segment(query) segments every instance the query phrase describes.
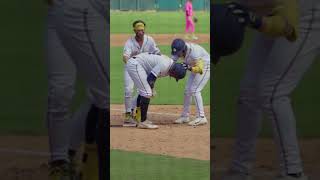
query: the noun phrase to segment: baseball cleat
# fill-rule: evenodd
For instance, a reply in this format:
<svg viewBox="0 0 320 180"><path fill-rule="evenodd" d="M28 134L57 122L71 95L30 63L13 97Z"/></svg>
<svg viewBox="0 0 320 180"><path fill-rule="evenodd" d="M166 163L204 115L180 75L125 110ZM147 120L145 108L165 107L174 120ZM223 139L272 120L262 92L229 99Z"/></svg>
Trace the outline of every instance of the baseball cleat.
<svg viewBox="0 0 320 180"><path fill-rule="evenodd" d="M124 123L129 122L130 122L130 121L132 118L131 112L128 112L124 113Z"/></svg>
<svg viewBox="0 0 320 180"><path fill-rule="evenodd" d="M69 150L68 153L70 161L70 166L72 174L72 176L75 178L72 180L80 180L80 172L81 162L81 158L79 156L80 153L77 153L77 152L73 150Z"/></svg>
<svg viewBox="0 0 320 180"><path fill-rule="evenodd" d="M193 126L203 125L208 123L207 119L205 118L207 117L197 117L197 118L189 122L188 125Z"/></svg>
<svg viewBox="0 0 320 180"><path fill-rule="evenodd" d="M99 173L98 160L97 145L95 144L86 144L85 146L82 165L80 174L81 178L81 180L99 180Z"/></svg>
<svg viewBox="0 0 320 180"><path fill-rule="evenodd" d="M274 180L308 180L308 177L301 173L302 174L297 174L296 176L292 176L286 175L288 176L282 176L276 177L276 179Z"/></svg>
<svg viewBox="0 0 320 180"><path fill-rule="evenodd" d="M50 162L49 173L49 180L73 180L73 172L72 172L70 163L66 163L68 162L61 160L63 161L58 160L60 161L55 161L51 163Z"/></svg>
<svg viewBox="0 0 320 180"><path fill-rule="evenodd" d="M198 37L197 37L193 35L192 38L194 40L198 40Z"/></svg>
<svg viewBox="0 0 320 180"><path fill-rule="evenodd" d="M182 116L180 117L176 120L173 122L176 124L181 124L190 122L190 118L188 117L184 117Z"/></svg>
<svg viewBox="0 0 320 180"><path fill-rule="evenodd" d="M252 176L249 175L241 172L230 170L224 174L222 178L222 180L253 180Z"/></svg>
<svg viewBox="0 0 320 180"><path fill-rule="evenodd" d="M137 125L136 121L132 115L131 112L127 112L126 114L125 112L125 121L124 119L123 127L136 127Z"/></svg>
<svg viewBox="0 0 320 180"><path fill-rule="evenodd" d="M158 129L159 128L158 125L154 125L151 121L146 120L146 121L138 123L138 126L136 127L143 129Z"/></svg>

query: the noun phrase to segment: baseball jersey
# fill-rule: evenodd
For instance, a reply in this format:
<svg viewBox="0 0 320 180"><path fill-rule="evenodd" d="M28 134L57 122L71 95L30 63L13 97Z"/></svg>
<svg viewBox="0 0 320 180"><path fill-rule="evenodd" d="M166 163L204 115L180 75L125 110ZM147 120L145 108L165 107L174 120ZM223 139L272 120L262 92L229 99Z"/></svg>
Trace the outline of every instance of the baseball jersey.
<svg viewBox="0 0 320 180"><path fill-rule="evenodd" d="M133 57L143 68L147 73L148 74L152 73L157 77L161 77L168 76L169 69L170 69L174 62L173 60L168 57L164 55L159 55L148 53L142 53L138 55Z"/></svg>
<svg viewBox="0 0 320 180"><path fill-rule="evenodd" d="M256 13L265 16L265 24L264 28L259 31L276 37L281 36L287 37L286 38L291 41L296 41L298 34L299 13L298 4L298 0L258 0L260 1L254 0L237 0L242 4L248 7Z"/></svg>
<svg viewBox="0 0 320 180"><path fill-rule="evenodd" d="M184 63L185 63L192 66L196 64L198 60L202 59L205 65L206 64L210 64L210 56L209 54L204 48L197 44L191 43L186 43L187 49L186 55L184 59Z"/></svg>
<svg viewBox="0 0 320 180"><path fill-rule="evenodd" d="M140 46L138 42L136 41L135 36L133 36L126 41L123 52L123 56L130 58L135 55L145 52L155 53L154 54L160 53L160 49L157 46L155 42L152 37L148 36L149 35L144 35L144 41L141 47Z"/></svg>

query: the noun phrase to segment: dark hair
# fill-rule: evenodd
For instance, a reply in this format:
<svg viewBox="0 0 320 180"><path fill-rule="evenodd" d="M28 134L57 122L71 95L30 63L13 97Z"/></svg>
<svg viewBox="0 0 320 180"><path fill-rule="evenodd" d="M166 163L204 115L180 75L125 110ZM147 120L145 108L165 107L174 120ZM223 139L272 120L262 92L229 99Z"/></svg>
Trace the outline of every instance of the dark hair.
<svg viewBox="0 0 320 180"><path fill-rule="evenodd" d="M136 24L139 23L143 23L145 27L146 25L147 24L143 21L141 20L137 20L133 22L132 26L135 27Z"/></svg>

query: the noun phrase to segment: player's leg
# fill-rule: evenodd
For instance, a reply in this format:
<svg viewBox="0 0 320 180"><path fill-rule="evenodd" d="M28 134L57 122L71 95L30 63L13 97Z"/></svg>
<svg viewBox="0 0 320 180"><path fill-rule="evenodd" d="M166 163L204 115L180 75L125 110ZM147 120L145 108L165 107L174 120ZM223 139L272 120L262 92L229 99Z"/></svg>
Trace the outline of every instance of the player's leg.
<svg viewBox="0 0 320 180"><path fill-rule="evenodd" d="M186 16L185 19L186 26L185 27L185 38L188 39L191 37L189 36L190 34L190 30L191 26L190 21L188 16Z"/></svg>
<svg viewBox="0 0 320 180"><path fill-rule="evenodd" d="M174 123L179 124L186 123L190 121L190 108L192 101L192 95L191 88L195 78L195 74L193 73L191 73L188 80L186 86L185 84L184 97L184 101L183 110L181 116L177 119L176 119Z"/></svg>
<svg viewBox="0 0 320 180"><path fill-rule="evenodd" d="M259 33L257 33L249 53L248 61L245 68L245 72L240 84L240 91L238 99L237 107L236 126L236 131L233 156L230 168L230 172L234 172L226 175L226 180L230 177L239 177L246 176L251 173L252 168L252 164L254 160L255 155L255 151L256 139L260 131L261 126L262 114L261 108L257 106L256 90L259 74L262 70L267 57L271 49L273 44L273 38L268 38Z"/></svg>
<svg viewBox="0 0 320 180"><path fill-rule="evenodd" d="M73 113L71 120L70 127L71 135L69 148L68 152L71 165L72 169L76 176L78 176L80 172L83 148L83 146L82 146L85 141L85 134L86 118L91 106L90 102L86 99L81 105L77 110L77 111Z"/></svg>
<svg viewBox="0 0 320 180"><path fill-rule="evenodd" d="M71 174L71 170L69 165L70 161L68 155L69 140L70 134L70 106L74 92L74 87L76 76L76 72L75 65L64 48L60 39L57 34L55 23L56 8L54 6L50 6L48 10L46 40L46 61L48 77L48 98L47 115L46 117L48 130L50 154L50 162L49 179L55 180L56 179L70 178Z"/></svg>
<svg viewBox="0 0 320 180"><path fill-rule="evenodd" d="M132 97L134 89L134 84L125 67L124 73L124 77L125 93L125 123L126 121L130 122L131 117L132 101L133 98Z"/></svg>
<svg viewBox="0 0 320 180"><path fill-rule="evenodd" d="M192 39L196 40L199 38L195 36L195 24L192 17L190 19L190 31L192 35L192 37L191 35Z"/></svg>
<svg viewBox="0 0 320 180"><path fill-rule="evenodd" d="M320 17L320 12L314 11L313 6L311 11L302 15L300 24L302 28L300 32L299 39L294 43L290 43L283 39L279 39L275 43L266 67L262 72L260 82L258 87L259 97L259 102L263 109L268 115L273 125L274 134L274 138L279 150L281 165L281 171L283 175L293 174L294 176L303 172L302 164L296 131L296 122L293 110L291 104L290 96L292 92L296 87L301 79L312 63L315 58L319 53L320 43L320 32L313 28L316 26L314 19Z"/></svg>
<svg viewBox="0 0 320 180"><path fill-rule="evenodd" d="M80 105L80 106L73 114L71 119L71 123L70 127L71 131L71 136L70 141L69 150L73 151L77 151L80 150L81 146L85 139L85 129L86 117L90 109L91 103L87 100Z"/></svg>
<svg viewBox="0 0 320 180"><path fill-rule="evenodd" d="M87 154L84 165L84 179L106 179L109 175L109 170L106 165L109 163L108 155L109 137L108 113L109 115L109 75L107 71L109 69L107 61L109 48L107 46L107 42L109 41L108 30L106 19L93 8L85 2L80 2L84 4L72 4L68 1L64 1L64 12L59 14L60 18L58 23L59 27L59 34L66 48L76 64L80 74L85 80L88 90L88 96L92 105L87 118L85 138L86 140L85 153ZM73 16L63 16L66 14L70 14ZM95 137L93 142L91 137ZM99 168L98 165L97 158L99 162ZM88 169L94 169L91 171Z"/></svg>
<svg viewBox="0 0 320 180"><path fill-rule="evenodd" d="M152 96L152 90L148 82L147 81L147 74L140 64L136 63L130 63L130 61L127 65L128 71L134 83L138 90L139 95L137 99L137 109L141 115L140 114L140 119L137 119L139 123L138 122L138 127L140 128L155 129L159 127L155 125L151 122L152 121L147 120L147 114L151 96Z"/></svg>
<svg viewBox="0 0 320 180"><path fill-rule="evenodd" d="M193 119L195 120L189 122L188 124L193 126L202 125L207 123L207 119L206 119L204 110L203 101L201 93L202 90L210 79L210 65L206 65L204 68L204 71L202 75L198 74L196 74L192 85L190 88L190 90L194 99L197 113L196 119Z"/></svg>

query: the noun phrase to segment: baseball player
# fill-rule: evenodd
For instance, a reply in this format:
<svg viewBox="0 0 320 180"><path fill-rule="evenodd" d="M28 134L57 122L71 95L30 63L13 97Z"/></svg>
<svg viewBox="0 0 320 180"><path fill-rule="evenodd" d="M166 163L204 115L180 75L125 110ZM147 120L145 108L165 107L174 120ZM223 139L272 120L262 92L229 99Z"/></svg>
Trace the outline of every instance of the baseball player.
<svg viewBox="0 0 320 180"><path fill-rule="evenodd" d="M185 12L186 28L185 26L186 39L189 39L189 34L191 34L191 38L195 40L198 39L195 35L194 33L195 31L195 24L193 20L193 9L192 0L187 0L185 4Z"/></svg>
<svg viewBox="0 0 320 180"><path fill-rule="evenodd" d="M133 31L135 32L135 36L133 36L126 41L123 52L123 59L124 63L126 64L129 59L135 55L145 52L148 52L158 54L160 53L160 51L152 37L145 34L145 30L146 26L145 22L141 20L138 20L133 22L132 27L133 25ZM133 118L133 110L135 109L136 103L137 98L132 98L133 93L134 89L134 83L130 76L129 75L125 64L124 66L124 71L125 99L125 117L124 126L136 126L136 122Z"/></svg>
<svg viewBox="0 0 320 180"><path fill-rule="evenodd" d="M174 122L178 124L186 123L193 126L202 125L207 123L207 119L206 119L203 105L203 101L201 93L202 90L205 86L210 78L210 56L206 50L200 46L196 44L192 43L188 43L181 39L175 39L172 43L171 47L172 51L171 53L174 60L177 60L182 57L184 62L187 67L187 69L191 71L188 81L185 87L184 100L184 108L180 118L179 118ZM190 119L190 106L192 102L192 97L194 98L197 112L196 118L193 120Z"/></svg>
<svg viewBox="0 0 320 180"><path fill-rule="evenodd" d="M126 66L128 73L133 81L138 90L137 107L141 113L141 119L138 119L138 123L137 127L145 129L156 129L159 127L151 122L152 121L147 120L147 114L150 98L154 96L154 92L153 92L155 81L159 78L169 76L176 78L177 82L180 79L184 78L186 73L186 69L184 65L180 63L174 63L174 61L168 57L164 55L155 54L149 53L141 53L141 54L134 56L128 60Z"/></svg>
<svg viewBox="0 0 320 180"><path fill-rule="evenodd" d="M109 49L107 46L109 36L107 36L108 29L107 16L108 1L98 0L48 0L49 7L48 11L46 41L48 73L49 88L48 89L48 100L47 121L49 137L50 159L49 180L64 180L73 178L73 171L68 153L69 144L71 133L70 122L70 107L74 89L74 83L77 72L85 81L90 105L83 110L86 119L85 136L85 156L82 171L83 180L106 180L109 175L108 160L108 153L109 139L108 135L109 127L107 119L109 116L109 91L108 86L109 80L108 73L107 58ZM82 116L79 119L79 125L81 120Z"/></svg>
<svg viewBox="0 0 320 180"><path fill-rule="evenodd" d="M225 180L244 180L251 179L250 173L255 154L255 149L256 139L260 130L262 116L264 112L268 116L272 123L274 138L276 144L279 152L280 162L280 176L274 179L281 180L304 180L308 179L303 170L297 138L296 129L296 121L290 101L290 96L293 90L295 89L303 75L311 65L316 56L319 55L320 41L320 32L319 28L320 20L320 0L293 0L265 1L243 0L236 3L230 3L229 8L232 13L237 16L239 21L247 26L256 30L255 38L249 54L249 58L241 84L238 107L236 141L234 148L234 154L229 173L226 175Z"/></svg>

